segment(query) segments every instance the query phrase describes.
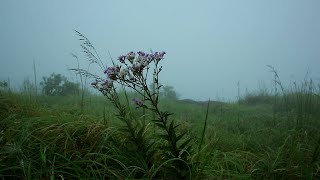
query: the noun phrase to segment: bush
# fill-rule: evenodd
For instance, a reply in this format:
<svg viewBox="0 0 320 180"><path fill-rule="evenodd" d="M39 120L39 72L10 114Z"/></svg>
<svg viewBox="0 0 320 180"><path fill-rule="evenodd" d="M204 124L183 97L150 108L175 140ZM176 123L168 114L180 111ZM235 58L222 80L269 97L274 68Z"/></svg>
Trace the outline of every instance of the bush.
<svg viewBox="0 0 320 180"><path fill-rule="evenodd" d="M165 98L172 99L172 100L176 100L178 99L178 95L174 89L174 87L173 86L165 85L167 86L163 86L162 89L161 95Z"/></svg>
<svg viewBox="0 0 320 180"><path fill-rule="evenodd" d="M4 81L0 81L0 91L3 90L7 90L8 88L9 87L7 82L3 80Z"/></svg>
<svg viewBox="0 0 320 180"><path fill-rule="evenodd" d="M80 89L78 83L73 83L75 82L68 81L66 77L60 74L57 74L53 73L48 77L43 77L43 81L39 84L44 88L42 90L45 95L53 96L57 96L59 95L63 96L68 95L74 95L79 94Z"/></svg>

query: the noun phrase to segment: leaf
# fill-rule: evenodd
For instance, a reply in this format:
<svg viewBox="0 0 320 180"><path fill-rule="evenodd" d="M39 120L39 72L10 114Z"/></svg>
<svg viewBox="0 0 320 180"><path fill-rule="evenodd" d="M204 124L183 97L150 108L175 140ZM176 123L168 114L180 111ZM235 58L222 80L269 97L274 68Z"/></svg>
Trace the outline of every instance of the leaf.
<svg viewBox="0 0 320 180"><path fill-rule="evenodd" d="M169 126L169 132L173 132L172 131L174 132L174 121L172 120Z"/></svg>
<svg viewBox="0 0 320 180"><path fill-rule="evenodd" d="M170 141L170 137L167 135L159 135L159 137L168 141Z"/></svg>
<svg viewBox="0 0 320 180"><path fill-rule="evenodd" d="M180 135L176 137L176 142L177 142L188 132L186 131L180 134Z"/></svg>
<svg viewBox="0 0 320 180"><path fill-rule="evenodd" d="M166 128L161 122L155 122L155 124L159 127L163 129L167 129Z"/></svg>
<svg viewBox="0 0 320 180"><path fill-rule="evenodd" d="M162 112L162 116L166 118L167 118L171 115L173 115L173 113L170 113L166 111L164 112Z"/></svg>
<svg viewBox="0 0 320 180"><path fill-rule="evenodd" d="M186 158L188 155L188 151L187 150L183 150L181 154L180 155L181 159L186 159Z"/></svg>
<svg viewBox="0 0 320 180"><path fill-rule="evenodd" d="M206 112L205 120L202 132L200 143L198 149L198 153L200 153L201 147L204 142L205 132L206 134L207 123L209 111L210 99L208 101Z"/></svg>
<svg viewBox="0 0 320 180"><path fill-rule="evenodd" d="M186 148L186 152L190 152L192 147L192 145L190 145Z"/></svg>
<svg viewBox="0 0 320 180"><path fill-rule="evenodd" d="M151 158L152 160L153 155L154 157L157 151L155 149L153 150L149 150L151 151L147 150L148 153L147 154L148 157L147 157L149 160L149 162Z"/></svg>
<svg viewBox="0 0 320 180"><path fill-rule="evenodd" d="M154 146L155 142L153 142L149 144L146 148L147 152L148 151ZM154 151L155 151L155 150L154 149Z"/></svg>
<svg viewBox="0 0 320 180"><path fill-rule="evenodd" d="M181 125L182 124L178 124L174 126L174 130L175 129Z"/></svg>
<svg viewBox="0 0 320 180"><path fill-rule="evenodd" d="M171 159L175 157L174 155L167 151L168 152L164 152L163 155L164 155L166 159Z"/></svg>
<svg viewBox="0 0 320 180"><path fill-rule="evenodd" d="M189 138L189 139L184 142L184 143L180 145L179 149L183 149L188 145L191 140L191 138Z"/></svg>
<svg viewBox="0 0 320 180"><path fill-rule="evenodd" d="M142 139L143 138L143 134L145 131L145 126L144 126L138 131L137 136L137 137Z"/></svg>

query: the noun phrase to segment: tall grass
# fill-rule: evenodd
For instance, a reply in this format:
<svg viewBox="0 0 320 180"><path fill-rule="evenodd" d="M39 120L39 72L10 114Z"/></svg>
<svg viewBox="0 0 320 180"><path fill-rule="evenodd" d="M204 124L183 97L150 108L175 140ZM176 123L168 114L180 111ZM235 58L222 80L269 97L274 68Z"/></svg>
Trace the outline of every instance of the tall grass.
<svg viewBox="0 0 320 180"><path fill-rule="evenodd" d="M86 105L83 114L75 112L79 107L78 101L80 97L55 97L39 96L37 102L31 101L26 94L10 94L2 91L0 101L1 106L0 153L0 178L5 179L11 178L20 179L38 179L42 178L51 179L72 179L76 178L93 179L99 179L152 178L157 179L164 176L164 167L177 160L162 161L162 157L159 151L154 151L165 142L158 137L153 135L153 128L148 121L144 122L139 113L134 109L124 117L132 119L127 124L120 121L113 114L117 111L100 96L86 97L92 99L91 103ZM193 104L163 99L161 106L174 110L175 114L171 117L181 124L180 129L188 137L195 138L192 142L194 154L190 160L192 170L191 179L319 179L319 114L316 108L319 97L315 95L311 97L313 110L301 113L312 112L307 122L301 121L306 125L295 128L287 124L287 119L284 106L281 114L282 103L278 104L277 119L277 126L273 126L272 111L272 104L259 103L254 105L241 103L240 109L243 119L241 128L237 123L238 110L233 108L233 104L226 103L217 105L212 101L209 107L198 104ZM297 94L288 94L290 106L298 108ZM147 148L149 144L151 149L142 152L137 150ZM125 94L120 94L119 98L125 100ZM128 93L129 99L136 95ZM153 158L142 153L153 154ZM221 108L227 113L220 114ZM306 97L304 102L311 102ZM147 118L153 115L146 113ZM133 131L129 131L130 126Z"/></svg>
<svg viewBox="0 0 320 180"><path fill-rule="evenodd" d="M147 72L138 70L134 76L136 81L123 79L117 74L107 73L120 86L112 86L103 79L79 67L75 69L81 76L82 85L87 84L85 79L91 77L97 80L96 87L103 95L59 96L52 97L36 94L37 101L32 100L27 87L23 93L0 92L0 179L7 179L320 179L320 111L320 102L319 91L312 80L296 83L290 88L284 88L276 70L270 67L274 77L273 93L262 92L247 94L240 98L240 83L238 87L238 101L227 103L213 101L201 102L187 100L181 101L159 97L161 86L158 75L163 67L155 63L153 74L148 76L153 78L153 85L150 89L147 84ZM90 62L98 64L102 70L106 68L90 41L78 31L82 47ZM115 62L111 67L117 67Z"/></svg>

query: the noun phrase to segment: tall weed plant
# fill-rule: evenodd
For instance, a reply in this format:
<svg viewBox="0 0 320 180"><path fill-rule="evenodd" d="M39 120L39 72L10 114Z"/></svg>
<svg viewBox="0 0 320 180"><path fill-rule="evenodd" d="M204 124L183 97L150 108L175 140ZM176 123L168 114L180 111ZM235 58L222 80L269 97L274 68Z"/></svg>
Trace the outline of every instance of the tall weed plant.
<svg viewBox="0 0 320 180"><path fill-rule="evenodd" d="M77 31L76 32L80 39L82 48L90 63L98 65L105 75L104 77L100 77L86 70L78 68L72 70L76 71L80 74L83 74L93 79L92 86L104 95L113 105L118 110L116 115L124 124L120 130L126 138L127 152L136 162L137 167L133 177L138 178L175 179L190 179L197 176L194 173L196 168L190 159L200 152L200 145L198 152L193 153L191 142L192 138L187 138L186 132L179 129L180 124L170 117L173 113L162 109L159 105L159 93L162 86L159 80L159 76L163 68L160 63L164 60L166 52L152 52L148 53L140 51L136 52L132 51L124 55L119 56L116 62L112 60L112 64L109 66L104 65L93 45L84 35ZM130 99L126 93L128 90L134 91L138 96ZM125 96L124 100L119 94L124 92ZM137 113L140 109L142 109L142 114ZM151 80L152 86L147 85ZM203 140L204 134L201 135Z"/></svg>

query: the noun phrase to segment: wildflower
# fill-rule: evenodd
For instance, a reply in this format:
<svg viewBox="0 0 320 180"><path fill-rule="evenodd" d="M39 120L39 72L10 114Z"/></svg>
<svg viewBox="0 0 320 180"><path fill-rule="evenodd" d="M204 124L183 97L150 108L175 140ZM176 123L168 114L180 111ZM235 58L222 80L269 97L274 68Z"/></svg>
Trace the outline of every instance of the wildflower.
<svg viewBox="0 0 320 180"><path fill-rule="evenodd" d="M131 69L134 74L141 74L142 71L144 67L143 67L141 63L136 63L134 64L133 64Z"/></svg>
<svg viewBox="0 0 320 180"><path fill-rule="evenodd" d="M160 54L161 58L163 58L166 53L167 52L162 51Z"/></svg>
<svg viewBox="0 0 320 180"><path fill-rule="evenodd" d="M105 75L106 73L108 77L109 78L113 80L116 80L117 79L117 75L119 71L120 68L118 67L109 67L104 71Z"/></svg>
<svg viewBox="0 0 320 180"><path fill-rule="evenodd" d="M142 67L146 67L150 64L149 63L146 59L140 62L140 63Z"/></svg>
<svg viewBox="0 0 320 180"><path fill-rule="evenodd" d="M102 84L102 88L104 91L108 91L112 88L113 84L113 81L111 80L107 80Z"/></svg>
<svg viewBox="0 0 320 180"><path fill-rule="evenodd" d="M139 55L138 58L138 62L142 62L146 60L146 59L145 55Z"/></svg>
<svg viewBox="0 0 320 180"><path fill-rule="evenodd" d="M132 64L133 62L133 61L135 58L135 53L132 51L128 53L126 57Z"/></svg>
<svg viewBox="0 0 320 180"><path fill-rule="evenodd" d="M144 103L141 99L137 98L133 98L132 100L134 104L138 106L138 107L142 107L144 104Z"/></svg>
<svg viewBox="0 0 320 180"><path fill-rule="evenodd" d="M141 51L139 51L136 53L140 56L145 56L145 53Z"/></svg>
<svg viewBox="0 0 320 180"><path fill-rule="evenodd" d="M124 79L126 75L128 75L129 72L128 69L124 69L120 71L119 76L120 78Z"/></svg>
<svg viewBox="0 0 320 180"><path fill-rule="evenodd" d="M152 54L146 54L145 57L147 58L148 62L149 62L153 61L155 56Z"/></svg>
<svg viewBox="0 0 320 180"><path fill-rule="evenodd" d="M126 56L122 55L123 56L119 56L118 59L121 63L125 63L125 60Z"/></svg>
<svg viewBox="0 0 320 180"><path fill-rule="evenodd" d="M167 53L163 51L161 52L155 52L154 57L155 55L155 60L158 61L162 60L163 59L165 54Z"/></svg>

